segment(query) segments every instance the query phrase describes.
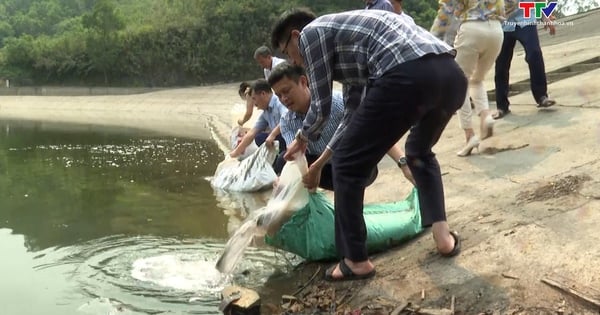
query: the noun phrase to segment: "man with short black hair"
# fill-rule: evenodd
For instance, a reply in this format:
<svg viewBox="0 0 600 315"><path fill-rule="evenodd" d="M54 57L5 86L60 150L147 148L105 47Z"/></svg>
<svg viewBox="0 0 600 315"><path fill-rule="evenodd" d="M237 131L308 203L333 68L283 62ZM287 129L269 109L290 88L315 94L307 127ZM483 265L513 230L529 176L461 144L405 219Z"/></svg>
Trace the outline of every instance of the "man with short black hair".
<svg viewBox="0 0 600 315"><path fill-rule="evenodd" d="M341 125L343 132L332 158L335 193L335 225L336 247L343 260L326 271L325 279L331 281L362 279L375 275L375 267L369 259L366 247L366 228L363 215L364 192L370 171L393 145L410 129L406 142L407 162L417 185L423 227L431 226L437 249L442 256L456 256L460 250L460 238L456 232L451 232L446 221L443 187L439 165L432 150L452 115L462 104L466 96L467 79L455 61L450 47L422 28L399 18L395 12L361 10L325 15L318 18L308 9L292 9L282 15L273 28L271 39L272 45L291 58L294 63L305 66L311 94L311 107L305 118L303 127L297 131L295 139L287 148L286 160L299 152L305 152L308 142L318 140L330 116L332 104L332 83L334 79L345 85L367 85L366 95L350 119Z"/></svg>
<svg viewBox="0 0 600 315"><path fill-rule="evenodd" d="M296 131L302 127L304 119L309 110L311 96L305 71L302 66L294 65L284 62L277 66L270 75L269 82L273 90L283 104L288 108L288 112L282 116L279 126L281 134L286 143L291 143L294 139ZM342 93L337 91L332 91L332 104L330 117L318 141L308 142L306 156L310 169L309 173L305 176L310 188L320 187L329 190L334 190L332 168L330 160L339 138L335 137L336 131L344 116L352 114L344 111L344 103ZM414 180L405 161L404 153L398 144L394 144L387 154L394 160L398 162L398 166L409 181L414 184ZM285 164L284 154L280 154L274 166L276 173L279 174ZM376 179L378 173L376 165L370 174L367 186Z"/></svg>
<svg viewBox="0 0 600 315"><path fill-rule="evenodd" d="M251 84L250 96L255 106L259 109L263 110L254 127L247 132L234 150L229 153L230 157L235 158L241 156L247 147L254 140L259 147L270 135L272 139L279 139L279 152L285 151L286 147L286 143L280 134L278 125L282 115L286 113L287 109L272 92L271 88L267 81L263 79L259 79Z"/></svg>

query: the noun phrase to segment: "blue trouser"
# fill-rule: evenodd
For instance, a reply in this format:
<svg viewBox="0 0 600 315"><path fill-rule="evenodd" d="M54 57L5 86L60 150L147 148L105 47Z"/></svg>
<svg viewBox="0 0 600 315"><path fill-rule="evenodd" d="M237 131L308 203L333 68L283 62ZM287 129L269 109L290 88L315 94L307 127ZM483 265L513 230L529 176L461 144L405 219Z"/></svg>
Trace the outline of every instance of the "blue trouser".
<svg viewBox="0 0 600 315"><path fill-rule="evenodd" d="M541 98L547 95L547 84L544 61L539 41L538 32L535 25L530 25L523 27L516 26L515 32L504 32L504 38L501 50L495 65L495 85L496 105L498 109L507 111L510 103L508 99L509 91L509 73L515 45L517 40L523 45L525 52L525 59L529 67L531 91L536 102L539 103Z"/></svg>
<svg viewBox="0 0 600 315"><path fill-rule="evenodd" d="M335 232L336 246L339 255L353 261L364 261L368 259L366 244L366 228L363 215L364 192L372 170L391 147L410 129L405 145L406 157L417 187L423 226L431 226L434 222L446 221L444 194L440 168L432 148L438 140L451 117L462 105L466 96L467 80L463 72L450 54L427 55L418 59L403 63L387 72L381 77L368 83L365 97L354 113L343 136L338 144L332 158L333 172L333 185L335 189Z"/></svg>

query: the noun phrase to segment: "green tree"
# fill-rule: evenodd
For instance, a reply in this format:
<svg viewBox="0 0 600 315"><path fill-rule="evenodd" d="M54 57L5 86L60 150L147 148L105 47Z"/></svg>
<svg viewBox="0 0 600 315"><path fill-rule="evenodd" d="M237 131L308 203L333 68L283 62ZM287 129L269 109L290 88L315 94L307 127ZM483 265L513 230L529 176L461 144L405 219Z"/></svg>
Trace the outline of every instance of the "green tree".
<svg viewBox="0 0 600 315"><path fill-rule="evenodd" d="M421 26L426 29L429 30L437 14L439 6L437 0L426 0L422 1L403 1L403 10L408 14L414 19L416 24Z"/></svg>
<svg viewBox="0 0 600 315"><path fill-rule="evenodd" d="M124 28L125 24L119 15L114 4L111 0L99 0L94 6L93 11L89 14L82 16L82 23L85 28L89 30L88 36L86 41L87 47L87 52L92 64L92 68L102 73L104 77L104 84L109 84L109 71L116 66L120 50L118 46L118 31Z"/></svg>
<svg viewBox="0 0 600 315"><path fill-rule="evenodd" d="M3 61L5 65L0 69L0 77L10 78L18 82L31 78L34 62L35 64L35 57L33 54L34 48L34 40L32 36L28 35L25 35L19 38L8 38L5 42L5 46L3 50Z"/></svg>
<svg viewBox="0 0 600 315"><path fill-rule="evenodd" d="M260 45L268 45L271 26L281 12L292 7L308 6L319 15L327 13L364 8L363 1L329 0L162 0L0 0L0 75L32 84L78 84L91 85L101 83L107 85L181 86L252 79L262 76L260 68L252 58L253 51ZM405 1L405 9L417 23L428 30L437 12L437 0Z"/></svg>

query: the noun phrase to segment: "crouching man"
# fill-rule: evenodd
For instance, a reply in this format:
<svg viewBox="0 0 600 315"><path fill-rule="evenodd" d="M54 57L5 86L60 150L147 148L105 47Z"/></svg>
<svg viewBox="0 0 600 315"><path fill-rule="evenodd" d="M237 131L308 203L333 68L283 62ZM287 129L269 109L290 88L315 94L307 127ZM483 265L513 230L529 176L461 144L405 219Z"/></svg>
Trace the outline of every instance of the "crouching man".
<svg viewBox="0 0 600 315"><path fill-rule="evenodd" d="M310 107L311 95L308 85L308 80L303 66L293 65L283 62L274 69L269 77L269 83L275 93L288 110L281 118L279 125L281 134L287 143L291 143L295 138L297 131L302 128L303 122ZM342 122L350 118L353 110L345 110L342 92L334 91L332 95L332 103L330 117L318 140L309 142L305 153L308 163L311 167L305 178L306 187L313 190L319 187L329 190L334 190L333 183L332 167L330 161L341 131L337 128L344 128ZM414 180L406 162L402 149L396 144L388 151L388 155L397 162L405 177L413 184ZM284 151L278 157L274 165L275 170L278 175L285 164ZM376 166L371 172L368 182L369 186L376 178L378 172ZM267 142L274 141L268 138Z"/></svg>

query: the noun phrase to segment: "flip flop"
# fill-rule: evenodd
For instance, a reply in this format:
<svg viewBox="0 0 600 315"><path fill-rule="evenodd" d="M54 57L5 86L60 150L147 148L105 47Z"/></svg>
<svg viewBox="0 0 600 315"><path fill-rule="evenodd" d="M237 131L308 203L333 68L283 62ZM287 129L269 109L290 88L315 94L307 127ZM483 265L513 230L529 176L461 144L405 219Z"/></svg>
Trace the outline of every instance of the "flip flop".
<svg viewBox="0 0 600 315"><path fill-rule="evenodd" d="M363 280L365 279L372 278L376 273L375 268L370 272L366 274L359 275L355 274L345 262L343 257L338 264L332 266L325 271L325 277L324 277L326 281L334 282L341 281ZM337 265L342 273L342 277L339 278L333 277L333 273Z"/></svg>
<svg viewBox="0 0 600 315"><path fill-rule="evenodd" d="M511 113L511 111L509 110L497 110L496 113L493 114L492 117L495 120L501 119L505 116Z"/></svg>
<svg viewBox="0 0 600 315"><path fill-rule="evenodd" d="M454 238L455 242L454 247L451 252L445 253L441 253L439 254L443 257L452 257L456 256L460 253L461 249L461 241L459 236L457 232L453 231L450 231L450 235Z"/></svg>
<svg viewBox="0 0 600 315"><path fill-rule="evenodd" d="M542 98L539 103L538 103L536 107L539 108L547 108L552 106L556 104L556 101L548 98L549 97L542 97Z"/></svg>

